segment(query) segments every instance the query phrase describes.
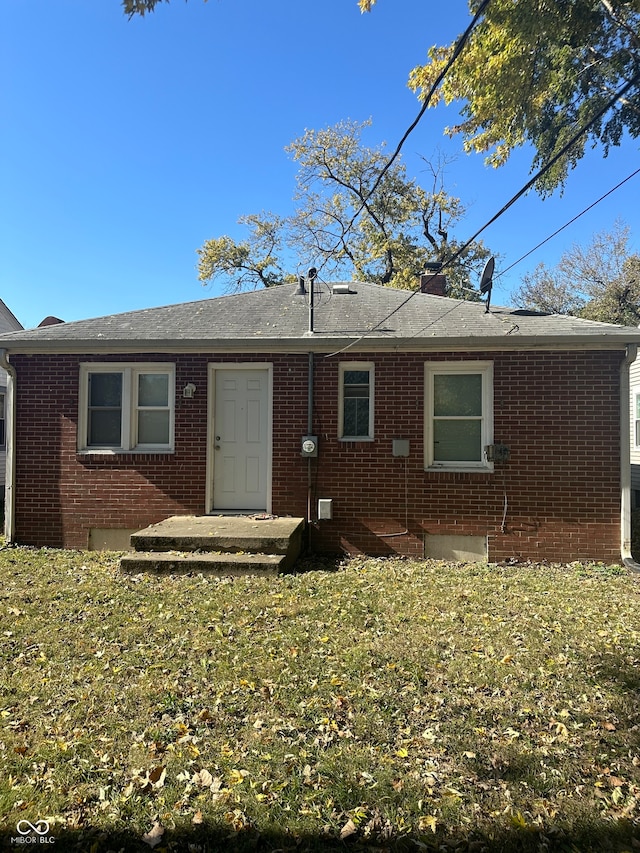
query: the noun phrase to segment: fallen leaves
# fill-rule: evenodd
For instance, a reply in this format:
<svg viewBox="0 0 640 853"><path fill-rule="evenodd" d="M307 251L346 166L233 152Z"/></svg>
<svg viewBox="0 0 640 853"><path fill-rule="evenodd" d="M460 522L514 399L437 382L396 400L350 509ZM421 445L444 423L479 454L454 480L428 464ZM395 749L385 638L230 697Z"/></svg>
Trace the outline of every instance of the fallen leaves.
<svg viewBox="0 0 640 853"><path fill-rule="evenodd" d="M345 840L356 834L358 830L358 828L354 821L350 818L343 826L340 831L339 836L341 840Z"/></svg>
<svg viewBox="0 0 640 853"><path fill-rule="evenodd" d="M159 845L162 841L165 831L164 827L159 821L155 821L152 827L148 833L143 834L142 841L148 845L152 849Z"/></svg>
<svg viewBox="0 0 640 853"><path fill-rule="evenodd" d="M135 774L132 782L138 786L139 790L143 794L151 794L157 791L164 786L166 775L166 767L160 766L146 771L143 773L140 771Z"/></svg>
<svg viewBox="0 0 640 853"><path fill-rule="evenodd" d="M439 843L460 825L522 832L570 822L581 811L605 821L640 819L640 757L636 748L638 641L640 587L632 578L600 575L583 568L455 566L455 572L429 562L356 559L335 572L221 582L201 577L119 577L104 556L78 558L31 552L6 572L0 590L0 663L7 690L0 702L0 794L9 805L9 819L28 810L57 815L64 826L101 828L128 823L148 847L170 848L176 823L195 833L215 825L227 833L286 826L291 835L326 832L332 839L392 846L395 839L408 837L419 846ZM42 615L57 619L58 637L48 630Z"/></svg>

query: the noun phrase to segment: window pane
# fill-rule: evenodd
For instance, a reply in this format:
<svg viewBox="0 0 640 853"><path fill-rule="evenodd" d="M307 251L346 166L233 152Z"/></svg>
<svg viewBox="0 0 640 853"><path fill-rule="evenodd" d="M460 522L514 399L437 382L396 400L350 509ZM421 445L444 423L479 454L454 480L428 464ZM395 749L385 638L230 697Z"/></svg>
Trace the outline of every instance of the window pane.
<svg viewBox="0 0 640 853"><path fill-rule="evenodd" d="M434 462L450 462L482 461L481 420L453 420L443 419L434 421Z"/></svg>
<svg viewBox="0 0 640 853"><path fill-rule="evenodd" d="M344 398L354 398L356 397L368 399L369 397L369 385L360 386L362 385L350 385L344 387Z"/></svg>
<svg viewBox="0 0 640 853"><path fill-rule="evenodd" d="M121 447L122 393L122 372L116 372L110 373L96 372L89 374L88 445L95 447Z"/></svg>
<svg viewBox="0 0 640 853"><path fill-rule="evenodd" d="M369 382L369 370L359 371L354 371L344 370L344 385L364 385L368 386Z"/></svg>
<svg viewBox="0 0 640 853"><path fill-rule="evenodd" d="M88 404L92 407L120 407L122 399L122 373L93 373L89 375L90 400Z"/></svg>
<svg viewBox="0 0 640 853"><path fill-rule="evenodd" d="M0 397L0 447L4 448L6 443L5 420L5 394L1 392Z"/></svg>
<svg viewBox="0 0 640 853"><path fill-rule="evenodd" d="M156 444L169 445L169 411L146 411L142 410L138 412L138 444Z"/></svg>
<svg viewBox="0 0 640 853"><path fill-rule="evenodd" d="M370 437L370 426L369 422L370 410L370 397L371 391L370 384L371 376L370 370L344 370L342 375L343 379L342 391L343 413L342 436L347 437Z"/></svg>
<svg viewBox="0 0 640 853"><path fill-rule="evenodd" d="M434 379L434 416L482 416L482 376L478 374L435 374Z"/></svg>
<svg viewBox="0 0 640 853"><path fill-rule="evenodd" d="M138 390L138 406L167 406L169 399L169 378L167 374L153 373L139 375Z"/></svg>
<svg viewBox="0 0 640 853"><path fill-rule="evenodd" d="M121 411L118 409L108 409L95 409L89 410L88 439L89 446L121 447Z"/></svg>
<svg viewBox="0 0 640 853"><path fill-rule="evenodd" d="M640 419L640 394L636 394L635 399L635 418Z"/></svg>
<svg viewBox="0 0 640 853"><path fill-rule="evenodd" d="M368 398L349 398L344 400L344 414L343 435L349 437L369 437L369 399Z"/></svg>

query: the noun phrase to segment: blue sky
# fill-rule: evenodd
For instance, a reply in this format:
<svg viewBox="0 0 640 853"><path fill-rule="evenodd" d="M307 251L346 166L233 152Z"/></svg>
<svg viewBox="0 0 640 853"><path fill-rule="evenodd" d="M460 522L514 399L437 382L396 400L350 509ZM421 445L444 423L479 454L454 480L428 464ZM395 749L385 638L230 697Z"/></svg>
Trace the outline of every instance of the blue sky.
<svg viewBox="0 0 640 853"><path fill-rule="evenodd" d="M469 23L467 7L463 1L380 0L371 14L361 16L355 0L274 0L263 4L252 0L173 0L145 18L126 19L117 0L4 0L0 13L0 196L0 296L27 328L50 314L70 320L220 295L222 288L203 288L197 279L196 250L205 239L227 234L238 240L246 235L237 217L267 209L284 215L292 211L295 167L282 149L307 128L321 129L343 119L374 120L366 142L373 146L385 140L391 151L420 108L406 84L410 69L423 61L430 44L451 42ZM638 143L628 142L604 160L600 150L593 151L570 176L565 192L544 200L531 193L482 234L485 242L500 258L498 269L507 267L639 167ZM455 233L461 238L472 235L529 180L530 152L518 152L507 166L497 171L483 165L482 157L462 154L460 140L447 140L442 129L456 117L439 108L429 111L403 148L408 173L420 178L421 157L455 157L446 172L446 190L462 199L469 211ZM571 243L583 243L621 218L632 230L631 249L640 251L637 197L640 189L639 175L499 280L492 301L506 305L523 274L541 262L553 264Z"/></svg>

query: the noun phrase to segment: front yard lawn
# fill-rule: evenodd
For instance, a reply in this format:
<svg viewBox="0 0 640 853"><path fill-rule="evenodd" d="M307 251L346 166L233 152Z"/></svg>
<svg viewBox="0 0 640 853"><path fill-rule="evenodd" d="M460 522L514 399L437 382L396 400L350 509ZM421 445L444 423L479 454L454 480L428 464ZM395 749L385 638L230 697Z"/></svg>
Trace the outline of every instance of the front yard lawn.
<svg viewBox="0 0 640 853"><path fill-rule="evenodd" d="M218 579L200 576L121 576L116 555L25 549L0 550L0 836L7 850L49 842L59 851L302 851L339 849L519 851L634 851L640 847L640 576L602 565L502 566L362 558L277 578Z"/></svg>

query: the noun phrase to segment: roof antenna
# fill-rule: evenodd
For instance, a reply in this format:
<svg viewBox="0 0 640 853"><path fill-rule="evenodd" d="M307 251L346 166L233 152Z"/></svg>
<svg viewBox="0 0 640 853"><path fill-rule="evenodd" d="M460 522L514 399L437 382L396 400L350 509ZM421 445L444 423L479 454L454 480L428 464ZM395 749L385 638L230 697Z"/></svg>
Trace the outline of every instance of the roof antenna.
<svg viewBox="0 0 640 853"><path fill-rule="evenodd" d="M495 264L495 259L492 255L487 261L482 272L480 283L480 291L482 295L487 294L485 314L490 312L490 303L492 286L492 282Z"/></svg>

